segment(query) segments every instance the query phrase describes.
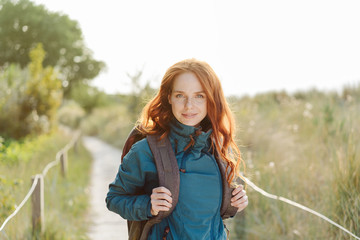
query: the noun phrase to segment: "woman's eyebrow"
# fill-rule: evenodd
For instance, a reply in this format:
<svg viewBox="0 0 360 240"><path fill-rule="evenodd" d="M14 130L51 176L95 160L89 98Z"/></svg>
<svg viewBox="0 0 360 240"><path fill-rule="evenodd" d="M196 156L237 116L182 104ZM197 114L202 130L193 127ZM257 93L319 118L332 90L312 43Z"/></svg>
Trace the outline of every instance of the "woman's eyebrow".
<svg viewBox="0 0 360 240"><path fill-rule="evenodd" d="M180 93L185 93L185 91L179 90L173 90L173 92ZM199 94L200 93L204 94L206 92L204 91L197 91L199 92L194 92L194 94Z"/></svg>

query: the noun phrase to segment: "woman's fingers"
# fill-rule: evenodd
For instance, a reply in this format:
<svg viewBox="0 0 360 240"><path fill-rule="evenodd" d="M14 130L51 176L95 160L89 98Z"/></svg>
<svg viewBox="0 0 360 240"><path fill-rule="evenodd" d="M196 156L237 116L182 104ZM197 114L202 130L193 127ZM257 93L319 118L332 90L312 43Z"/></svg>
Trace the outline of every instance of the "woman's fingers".
<svg viewBox="0 0 360 240"><path fill-rule="evenodd" d="M238 212L242 211L244 209L248 206L248 198L249 197L245 196L236 201L231 203L231 205L237 208L238 208Z"/></svg>
<svg viewBox="0 0 360 240"><path fill-rule="evenodd" d="M236 201L232 202L231 205L236 207L248 201L248 198L245 194L245 196L241 198Z"/></svg>
<svg viewBox="0 0 360 240"><path fill-rule="evenodd" d="M163 199L169 202L170 203L172 203L172 197L169 196L169 195L162 193L155 193L157 194L153 194L152 193L151 198L155 200L157 199L161 199L159 200Z"/></svg>
<svg viewBox="0 0 360 240"><path fill-rule="evenodd" d="M231 202L235 202L236 201L240 198L241 198L246 195L246 191L244 189L243 185L240 185L232 191L233 198L232 196L231 201Z"/></svg>
<svg viewBox="0 0 360 240"><path fill-rule="evenodd" d="M163 187L157 187L159 188L154 188L152 192L151 198L154 199L162 199L166 200L170 203L172 203L172 200L171 193L167 188Z"/></svg>
<svg viewBox="0 0 360 240"><path fill-rule="evenodd" d="M238 206L238 212L239 212L245 209L248 205L248 200L246 200L246 201L242 203L239 205Z"/></svg>
<svg viewBox="0 0 360 240"><path fill-rule="evenodd" d="M231 199L231 205L238 208L238 211L242 211L248 204L248 196L246 195L246 191L244 190L242 185L240 185L240 186L233 190L232 195L233 193L233 197Z"/></svg>
<svg viewBox="0 0 360 240"><path fill-rule="evenodd" d="M165 211L170 209L172 206L172 204L165 200L151 200L152 206L153 204L154 208L157 208L155 209L159 211L161 210Z"/></svg>
<svg viewBox="0 0 360 240"><path fill-rule="evenodd" d="M169 211L169 210L172 206L172 200L171 193L167 188L163 187L157 187L159 188L154 188L150 197L151 197L151 213L153 216L157 215L159 211Z"/></svg>
<svg viewBox="0 0 360 240"><path fill-rule="evenodd" d="M232 192L232 194L233 196L240 192L240 191L244 190L244 189L243 185L239 185L239 186L235 188Z"/></svg>
<svg viewBox="0 0 360 240"><path fill-rule="evenodd" d="M246 192L247 191L243 190L239 192L231 198L231 202L234 202L240 199L245 196L246 196Z"/></svg>
<svg viewBox="0 0 360 240"><path fill-rule="evenodd" d="M171 190L166 189L168 188L162 187L156 187L158 188L154 188L152 191L152 193L165 193L169 195L170 196L172 195L170 191Z"/></svg>

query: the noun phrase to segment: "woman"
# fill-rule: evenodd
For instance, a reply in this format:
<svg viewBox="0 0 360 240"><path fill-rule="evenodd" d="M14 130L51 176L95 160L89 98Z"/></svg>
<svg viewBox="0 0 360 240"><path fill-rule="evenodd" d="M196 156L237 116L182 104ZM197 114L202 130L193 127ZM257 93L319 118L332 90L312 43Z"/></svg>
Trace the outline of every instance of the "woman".
<svg viewBox="0 0 360 240"><path fill-rule="evenodd" d="M218 166L215 160L215 152L225 162L228 170L227 180L230 185L237 176L239 165L241 161L240 152L234 141L234 133L235 129L233 117L225 99L220 82L214 71L207 63L193 59L188 59L179 62L170 67L164 75L159 92L144 108L140 121L140 130L146 134L155 134L168 137L174 150L180 171L180 191L177 205L171 214L159 223L154 225L149 234L148 239L175 239L227 239L227 234L220 213L220 209L222 198L222 182ZM169 211L172 205L172 194L168 189L162 186L158 186L157 173L153 158L147 140L143 139L135 143L124 158L114 182L110 185L106 200L108 209L119 214L125 219L139 221L148 219L159 214L159 211ZM232 191L231 205L242 211L248 204L248 198L242 184ZM146 194L135 195L142 188Z"/></svg>

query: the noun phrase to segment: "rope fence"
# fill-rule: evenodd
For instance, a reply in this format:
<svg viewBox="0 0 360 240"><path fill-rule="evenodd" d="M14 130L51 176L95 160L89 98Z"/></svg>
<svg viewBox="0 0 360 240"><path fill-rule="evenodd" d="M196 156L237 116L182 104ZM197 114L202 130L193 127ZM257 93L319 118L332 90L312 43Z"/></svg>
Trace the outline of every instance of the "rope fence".
<svg viewBox="0 0 360 240"><path fill-rule="evenodd" d="M77 131L71 140L64 148L57 152L55 160L47 164L43 170L41 174L37 174L32 177L32 184L30 189L22 201L19 206L17 206L13 213L7 217L3 223L0 228L0 233L4 229L6 225L20 210L29 199L32 195L32 218L33 230L38 229L43 232L44 227L43 204L44 206L43 195L43 180L46 175L51 168L61 163L61 171L64 178L66 175L67 157L67 153L73 146L76 152L77 143L81 134L80 131Z"/></svg>
<svg viewBox="0 0 360 240"><path fill-rule="evenodd" d="M14 217L20 210L27 201L31 196L34 191L38 181L38 178L36 177L29 191L23 200L20 204L20 205L16 207L15 211L9 216L5 220L1 227L0 226L0 231L2 231L6 225L8 221Z"/></svg>
<svg viewBox="0 0 360 240"><path fill-rule="evenodd" d="M248 185L253 189L264 196L268 198L278 200L301 209L310 213L324 220L340 229L355 238L359 240L360 240L360 237L357 236L345 228L333 221L327 217L311 209L293 201L283 197L271 194L265 191L257 186L247 178L243 176L241 176L245 181L247 185Z"/></svg>

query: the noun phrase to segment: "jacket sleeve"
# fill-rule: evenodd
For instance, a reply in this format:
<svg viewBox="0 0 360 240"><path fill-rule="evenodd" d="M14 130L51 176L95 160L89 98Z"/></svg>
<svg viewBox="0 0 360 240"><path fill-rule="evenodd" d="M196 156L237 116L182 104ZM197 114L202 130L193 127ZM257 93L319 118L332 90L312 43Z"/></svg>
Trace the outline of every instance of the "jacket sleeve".
<svg viewBox="0 0 360 240"><path fill-rule="evenodd" d="M137 221L146 220L152 216L150 212L151 208L150 196L144 192L145 185L151 176L154 176L154 172L156 169L151 152L146 140L145 138L144 141L140 141L134 144L128 154L123 159L123 161L119 168L118 172L114 181L109 186L109 190L106 197L106 204L108 209L118 214L125 219Z"/></svg>

